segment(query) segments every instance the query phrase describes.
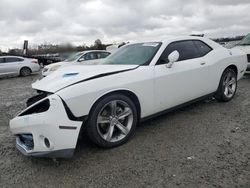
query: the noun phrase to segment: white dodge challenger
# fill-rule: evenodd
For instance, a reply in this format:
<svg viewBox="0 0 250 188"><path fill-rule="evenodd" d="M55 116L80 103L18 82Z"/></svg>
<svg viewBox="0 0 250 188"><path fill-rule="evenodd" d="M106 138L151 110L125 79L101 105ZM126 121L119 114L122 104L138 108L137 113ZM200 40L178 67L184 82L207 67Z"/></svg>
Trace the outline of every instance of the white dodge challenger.
<svg viewBox="0 0 250 188"><path fill-rule="evenodd" d="M73 156L81 130L85 131L91 140L100 147L110 148L123 144L132 136L139 122L152 117L205 98L213 95L219 101L226 102L231 100L234 96L237 88L237 81L244 75L247 65L247 55L241 51L236 49L229 50L210 40L205 38L185 36L171 36L162 41L142 42L125 45L99 65L88 65L84 66L76 65L60 69L52 74L31 85L39 94L27 100L27 108L18 114L14 119L10 120L10 129L16 137L16 146L24 155L31 156L58 157L69 157Z"/></svg>

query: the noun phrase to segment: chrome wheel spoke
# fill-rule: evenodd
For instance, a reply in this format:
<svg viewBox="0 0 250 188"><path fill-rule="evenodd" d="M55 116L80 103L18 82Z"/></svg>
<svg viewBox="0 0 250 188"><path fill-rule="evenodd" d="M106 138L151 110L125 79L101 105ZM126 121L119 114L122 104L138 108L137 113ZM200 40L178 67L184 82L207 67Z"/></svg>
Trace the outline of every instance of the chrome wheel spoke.
<svg viewBox="0 0 250 188"><path fill-rule="evenodd" d="M110 141L113 135L114 129L114 125L112 124L110 124L108 131L105 135L103 135L105 140Z"/></svg>
<svg viewBox="0 0 250 188"><path fill-rule="evenodd" d="M228 95L228 87L226 85L224 93L227 97Z"/></svg>
<svg viewBox="0 0 250 188"><path fill-rule="evenodd" d="M227 77L226 78L226 83L228 83L230 81L231 73L228 73Z"/></svg>
<svg viewBox="0 0 250 188"><path fill-rule="evenodd" d="M235 84L235 80L233 79L232 79L226 84L230 86L231 85Z"/></svg>
<svg viewBox="0 0 250 188"><path fill-rule="evenodd" d="M234 94L236 90L236 83L237 85L236 81L237 83L235 76L231 73L230 72L226 75L224 83L225 86L224 93L226 97L231 98Z"/></svg>
<svg viewBox="0 0 250 188"><path fill-rule="evenodd" d="M99 116L98 115L97 123L110 123L110 118L109 117Z"/></svg>
<svg viewBox="0 0 250 188"><path fill-rule="evenodd" d="M123 124L118 121L116 125L117 128L125 135L127 135L129 132L128 128L123 125Z"/></svg>
<svg viewBox="0 0 250 188"><path fill-rule="evenodd" d="M118 119L123 119L128 116L132 114L132 112L130 108L126 107L125 107L124 111L118 115Z"/></svg>
<svg viewBox="0 0 250 188"><path fill-rule="evenodd" d="M228 87L228 91L231 95L232 94L234 93L233 89L229 86Z"/></svg>
<svg viewBox="0 0 250 188"><path fill-rule="evenodd" d="M117 105L117 101L113 101L110 103L111 111L111 115L115 116L116 115Z"/></svg>

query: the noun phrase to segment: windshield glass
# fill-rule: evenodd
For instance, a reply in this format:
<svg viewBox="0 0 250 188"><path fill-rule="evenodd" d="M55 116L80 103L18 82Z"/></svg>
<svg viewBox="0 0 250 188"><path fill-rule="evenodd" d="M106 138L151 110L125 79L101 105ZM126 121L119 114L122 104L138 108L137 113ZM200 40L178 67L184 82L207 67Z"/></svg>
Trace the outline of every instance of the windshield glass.
<svg viewBox="0 0 250 188"><path fill-rule="evenodd" d="M68 58L63 61L65 61L69 62L70 61L75 61L84 53L80 52L77 52L79 53L76 53L72 55Z"/></svg>
<svg viewBox="0 0 250 188"><path fill-rule="evenodd" d="M103 64L112 64L131 65L148 65L153 58L156 53L161 45L161 43L157 42L151 42L149 43L140 43L128 45L121 48L118 51L111 55L106 58L102 63Z"/></svg>
<svg viewBox="0 0 250 188"><path fill-rule="evenodd" d="M244 38L242 40L238 45L250 45L250 34L249 34Z"/></svg>

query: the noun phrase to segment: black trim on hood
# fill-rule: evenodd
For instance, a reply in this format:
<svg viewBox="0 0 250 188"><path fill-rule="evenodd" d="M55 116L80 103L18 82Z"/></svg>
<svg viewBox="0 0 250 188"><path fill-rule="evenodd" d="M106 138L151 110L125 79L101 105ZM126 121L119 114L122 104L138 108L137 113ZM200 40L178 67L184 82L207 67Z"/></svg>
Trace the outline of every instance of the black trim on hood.
<svg viewBox="0 0 250 188"><path fill-rule="evenodd" d="M64 106L66 113L69 119L73 121L81 121L85 122L87 120L88 116L87 115L85 116L78 117L74 116L70 109L64 100L60 97Z"/></svg>
<svg viewBox="0 0 250 188"><path fill-rule="evenodd" d="M28 107L37 102L50 95L52 93L46 92L44 92L38 91L38 95L36 95L32 97L28 98L28 100L26 102L26 107Z"/></svg>
<svg viewBox="0 0 250 188"><path fill-rule="evenodd" d="M134 68L128 69L117 71L112 72L104 73L94 76L90 77L86 79L82 80L79 81L64 87L56 91L57 92L61 90L71 86L74 85L78 84L79 83L95 79L111 75L120 73L134 70L138 68L139 66L140 68L140 65Z"/></svg>

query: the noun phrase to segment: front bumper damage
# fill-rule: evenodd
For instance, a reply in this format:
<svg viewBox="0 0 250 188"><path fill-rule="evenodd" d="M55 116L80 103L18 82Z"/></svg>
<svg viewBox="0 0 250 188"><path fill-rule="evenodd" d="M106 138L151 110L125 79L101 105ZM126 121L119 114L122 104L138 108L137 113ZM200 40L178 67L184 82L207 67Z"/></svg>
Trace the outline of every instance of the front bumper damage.
<svg viewBox="0 0 250 188"><path fill-rule="evenodd" d="M65 107L65 103L57 94L52 94L47 96L31 105L23 111L10 121L10 129L12 133L16 136L16 145L17 149L21 151L24 155L28 156L47 157L58 158L56 157L68 158L73 156L76 145L81 127L85 119L78 118L77 120L72 120L68 115L69 109Z"/></svg>

